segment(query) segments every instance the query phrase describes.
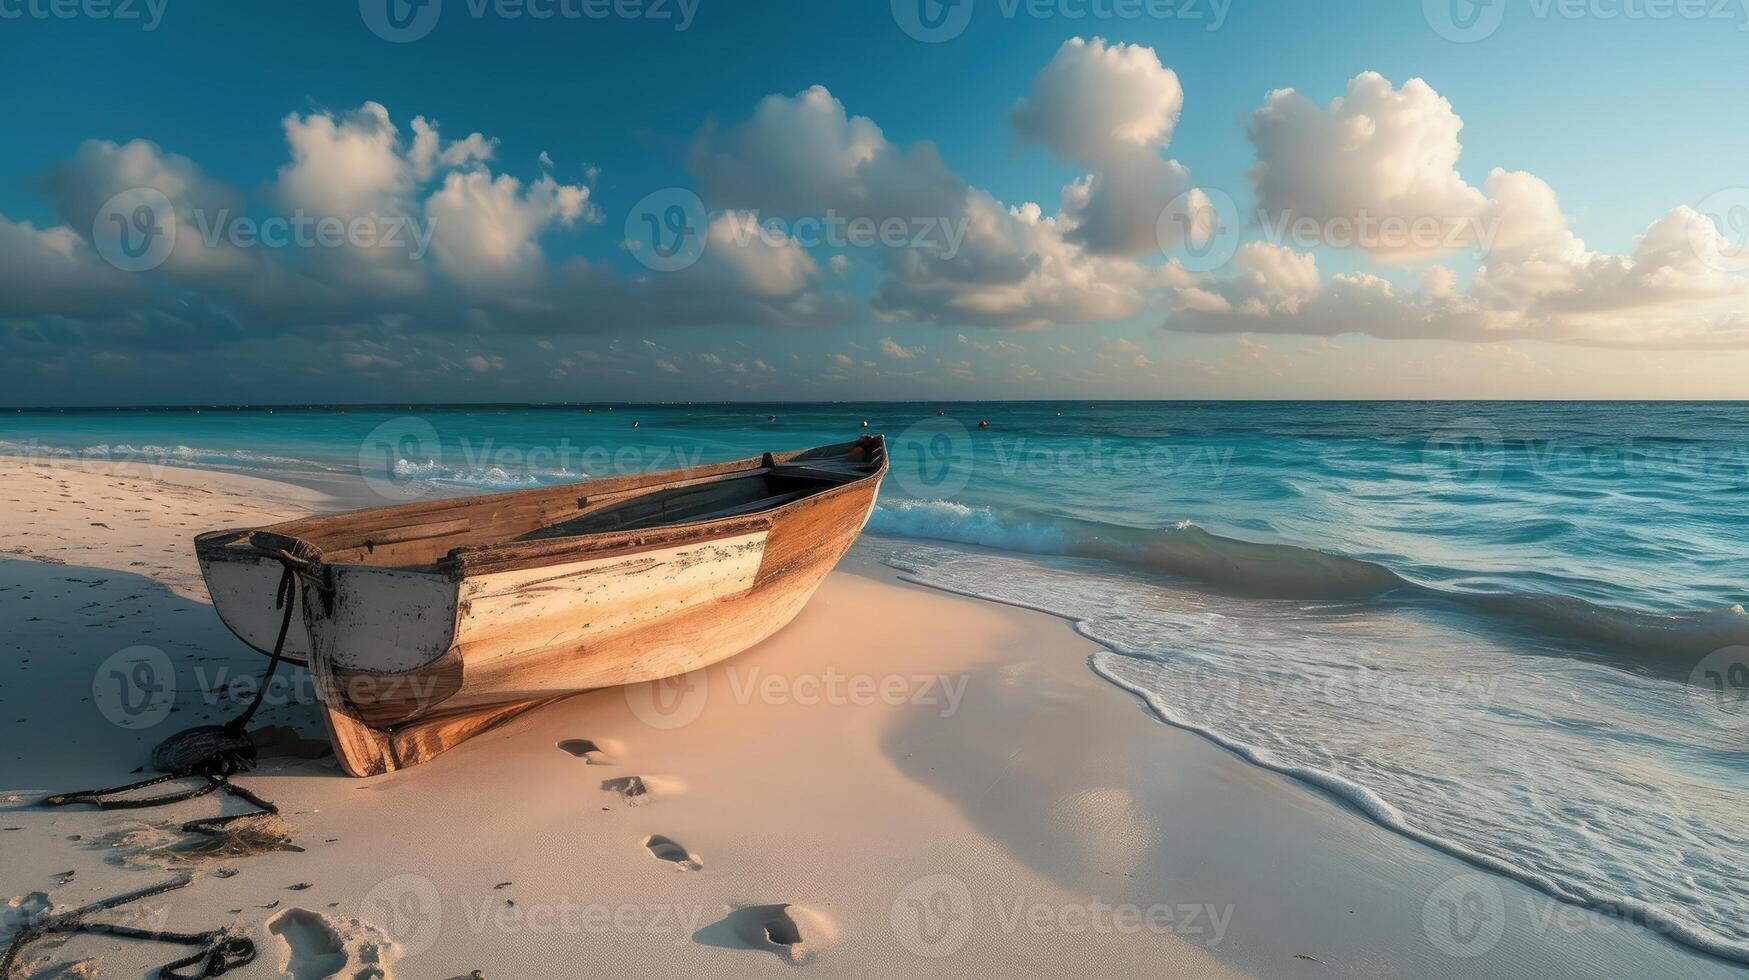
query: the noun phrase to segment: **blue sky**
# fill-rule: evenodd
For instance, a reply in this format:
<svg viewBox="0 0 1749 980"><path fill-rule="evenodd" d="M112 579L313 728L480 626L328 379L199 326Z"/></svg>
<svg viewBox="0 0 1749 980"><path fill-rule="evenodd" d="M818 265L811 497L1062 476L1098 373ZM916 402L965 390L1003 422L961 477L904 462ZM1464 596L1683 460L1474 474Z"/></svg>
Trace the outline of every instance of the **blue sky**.
<svg viewBox="0 0 1749 980"><path fill-rule="evenodd" d="M1749 180L1748 14L1738 5L1492 0L1501 22L1482 40L1454 44L1434 27L1440 11L1417 3L1178 3L1167 17L1098 16L1123 0L1020 5L974 0L964 32L937 44L911 38L888 3L664 3L638 18L530 17L524 8L445 0L431 33L407 44L386 42L366 25L369 4L137 2L138 20L46 16L42 0L0 0L0 119L10 136L0 160L0 213L18 235L11 279L0 273L0 373L10 404L223 401L254 397L239 377L284 369L311 398L346 400L911 397L1749 396L1745 298L1729 207ZM459 244L415 286L360 285L333 256L243 255L230 274L263 282L278 262L311 278L287 294L323 293L322 310L294 309L286 296L238 302L239 286L186 254L117 282L97 263L59 268L98 251L88 197L154 181L97 152L72 167L86 141L142 142L182 160L238 214L258 221L322 199L288 191L288 119L344 121L368 103L380 104L406 158L416 116L438 128L443 146L477 132L494 143L487 158L460 156L453 170L579 190L584 204L541 214L510 272L465 273ZM933 143L943 171L1007 208L1035 201L1067 253L1016 238L1013 268L1121 253L1065 275L1114 292L1074 303L1052 281L1027 288L1050 299L1010 315L964 314L988 302L969 284L986 273L939 265L899 283L904 249L811 249L755 267L708 253L685 291L642 266L624 244L627 213L649 193L670 187L703 192L710 214L732 205L792 221L811 207L782 188L736 185L725 173L812 136L768 131L735 140L766 96L790 98L822 85L848 117L867 117L898 152ZM1492 168L1524 172L1558 198L1560 218L1519 255L1465 247L1409 256L1321 241L1288 243L1316 263L1318 285L1294 286L1286 252L1172 277L1173 250L1097 245L1064 206L1064 187L1124 162L1047 119L1020 133L1014 110L1055 63L1069 116L1130 112L1172 117L1140 152L1188 168L1181 189L1216 188L1248 213L1331 221L1358 204L1388 213L1408 200L1360 192L1400 177L1520 226L1533 207L1486 188ZM1321 162L1293 135L1343 123L1329 106L1363 71L1382 74L1388 101L1419 77L1434 94L1402 102L1408 141L1437 142L1453 131L1462 148L1454 167L1337 147ZM1638 239L1679 206L1720 200L1724 257L1656 272ZM1271 91L1286 87L1311 101L1284 120L1276 168L1301 167L1266 202L1248 175L1264 153L1247 132ZM1454 298L1402 299L1434 264L1452 271ZM1144 49L1148 106L1111 108L1135 93L1119 64ZM1343 294L1342 275L1395 285L1391 308ZM590 286L549 292L548 272L580 258L591 270ZM416 221L448 177L442 169L400 198ZM1404 334L1389 323L1345 330L1356 307L1427 325ZM504 232L472 211L437 230L495 238ZM1564 248L1559 287L1523 285ZM1116 208L1153 206L1146 177L1132 200L1108 177ZM1461 133L1436 118L1440 98L1462 122ZM701 144L717 151L715 172L695 161Z"/></svg>

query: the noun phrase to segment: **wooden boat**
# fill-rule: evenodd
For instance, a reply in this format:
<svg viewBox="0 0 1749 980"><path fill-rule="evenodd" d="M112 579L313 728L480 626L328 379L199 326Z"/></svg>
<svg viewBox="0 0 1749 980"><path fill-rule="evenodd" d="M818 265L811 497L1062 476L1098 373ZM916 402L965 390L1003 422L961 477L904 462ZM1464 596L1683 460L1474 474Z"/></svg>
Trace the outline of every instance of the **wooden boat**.
<svg viewBox="0 0 1749 980"><path fill-rule="evenodd" d="M884 440L875 435L852 442L686 469L505 493L421 502L293 521L266 528L216 531L196 537L197 554L215 608L229 629L255 649L271 654L284 616L273 602L286 560L300 563L299 607L283 642L283 659L309 667L337 755L346 773L364 777L416 765L499 722L555 698L591 689L649 681L694 670L741 652L780 629L796 615L866 524L888 464Z"/></svg>

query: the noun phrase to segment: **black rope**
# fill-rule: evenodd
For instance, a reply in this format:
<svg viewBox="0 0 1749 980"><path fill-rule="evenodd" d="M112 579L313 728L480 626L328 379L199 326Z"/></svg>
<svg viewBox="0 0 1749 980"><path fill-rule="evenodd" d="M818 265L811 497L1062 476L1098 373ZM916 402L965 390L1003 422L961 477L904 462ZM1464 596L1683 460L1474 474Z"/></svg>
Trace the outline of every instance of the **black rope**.
<svg viewBox="0 0 1749 980"><path fill-rule="evenodd" d="M43 804L55 807L79 803L90 804L101 810L151 808L203 797L221 789L228 795L240 798L256 807L257 811L191 820L180 825L182 832L218 836L230 822L252 817L276 815L280 812L276 805L242 786L231 782L223 775L172 773L122 786L63 794L47 798ZM183 792L139 799L110 799L110 797L170 781L189 778L193 775L201 775L206 781L204 785Z"/></svg>
<svg viewBox="0 0 1749 980"><path fill-rule="evenodd" d="M183 824L184 831L212 834L219 827L241 818L278 813L277 807L257 795L230 782L230 776L253 766L252 751L242 742L247 724L261 704L269 682L282 657L295 603L297 572L287 563L276 593L276 606L285 610L268 669L249 707L239 716L226 723L220 731L238 741L239 747L221 747L208 757L158 776L116 787L77 791L50 796L43 801L44 805L54 807L87 803L101 810L152 808L200 798L221 789L230 795L241 797L259 808L259 812L193 821ZM192 777L204 778L204 785L178 792L142 798L112 799L121 794ZM166 740L160 748L184 737L200 738L206 730L197 728L183 732Z"/></svg>
<svg viewBox="0 0 1749 980"><path fill-rule="evenodd" d="M257 795L229 782L230 776L253 767L252 747L221 747L208 757L175 768L159 776L116 787L69 792L48 797L43 804L52 807L86 803L102 809L130 809L163 806L198 798L220 789L249 801L267 814L278 814L277 807ZM218 730L241 743L249 722L263 702L269 684L283 658L285 644L296 606L298 580L309 579L324 587L312 572L313 560L278 549L274 554L284 568L275 592L275 607L284 611L268 667L248 708ZM206 784L189 790L139 799L109 799L117 795L196 776L206 779ZM257 813L249 813L189 822L184 828L196 827L195 832L210 832L213 827ZM160 750L181 738L199 735L208 729L196 728L175 735L160 745Z"/></svg>
<svg viewBox="0 0 1749 980"><path fill-rule="evenodd" d="M248 936L234 935L223 929L194 933L142 929L121 924L84 921L87 916L188 886L194 879L185 875L171 881L95 902L68 912L52 915L45 912L19 929L0 956L0 980L15 980L23 975L19 970L19 960L25 948L37 941L51 936L90 933L204 948L188 956L163 965L154 974L160 980L204 980L252 962L258 951ZM181 969L198 964L202 967L199 973L184 973Z"/></svg>
<svg viewBox="0 0 1749 980"><path fill-rule="evenodd" d="M224 816L202 818L185 822L180 829L186 833L194 833L212 836L222 836L224 828L231 822L250 817L278 815L280 811L276 805L246 788L223 779L214 779L227 794L240 798L257 807L257 811Z"/></svg>
<svg viewBox="0 0 1749 980"><path fill-rule="evenodd" d="M277 549L273 555L284 567L275 595L275 608L284 610L269 664L250 706L218 730L232 741L212 741L213 753L158 776L120 786L58 794L43 800L47 807L88 804L102 810L150 808L192 800L221 790L254 806L256 811L190 820L181 825L182 832L221 837L230 823L242 819L280 813L276 804L230 781L230 776L253 767L253 748L245 738L247 725L262 704L269 684L283 658L285 643L294 614L300 578L326 593L326 585L314 571L315 559ZM192 934L144 929L116 924L84 922L84 916L188 886L193 879L185 876L173 881L97 902L63 914L43 916L17 931L0 957L0 980L15 980L14 968L23 949L37 940L56 934L89 933L204 947L193 954L159 967L158 980L205 980L254 961L256 946L248 937L230 935L225 929ZM199 776L205 783L192 789L141 798L113 798L125 793ZM156 756L177 739L198 743L206 731L198 727L175 735L160 745ZM181 972L186 968L199 965L200 973Z"/></svg>
<svg viewBox="0 0 1749 980"><path fill-rule="evenodd" d="M99 810L148 808L162 806L197 798L210 794L224 784L219 779L209 776L207 785L187 791L139 799L106 799L112 796L198 775L194 773L175 772L116 787L71 792L48 797L43 802L45 806L55 807L84 803L95 805Z"/></svg>
<svg viewBox="0 0 1749 980"><path fill-rule="evenodd" d="M252 702L244 712L226 725L227 730L238 733L243 731L262 703L270 683L282 659L284 646L294 613L300 569L295 568L290 555L280 551L283 570L275 595L275 608L283 608L284 612L269 664Z"/></svg>

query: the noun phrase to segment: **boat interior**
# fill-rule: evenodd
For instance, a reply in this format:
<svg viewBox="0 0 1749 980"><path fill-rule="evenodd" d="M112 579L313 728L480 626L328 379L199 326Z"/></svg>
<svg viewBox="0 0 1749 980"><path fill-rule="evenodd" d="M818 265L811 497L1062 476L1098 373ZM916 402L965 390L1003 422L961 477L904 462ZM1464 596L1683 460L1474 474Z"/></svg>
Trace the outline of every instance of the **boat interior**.
<svg viewBox="0 0 1749 980"><path fill-rule="evenodd" d="M579 536L588 534L636 530L669 525L715 520L767 510L831 489L842 482L819 477L772 470L708 481L704 483L657 488L598 509L585 509L574 518L531 530L514 540L523 541Z"/></svg>
<svg viewBox="0 0 1749 980"><path fill-rule="evenodd" d="M877 437L835 446L657 474L642 474L525 491L456 498L303 519L257 532L216 532L230 537L200 536L205 547L274 548L301 541L318 548L327 562L394 567L426 571L467 550L700 523L768 511L871 476L885 466L885 444Z"/></svg>

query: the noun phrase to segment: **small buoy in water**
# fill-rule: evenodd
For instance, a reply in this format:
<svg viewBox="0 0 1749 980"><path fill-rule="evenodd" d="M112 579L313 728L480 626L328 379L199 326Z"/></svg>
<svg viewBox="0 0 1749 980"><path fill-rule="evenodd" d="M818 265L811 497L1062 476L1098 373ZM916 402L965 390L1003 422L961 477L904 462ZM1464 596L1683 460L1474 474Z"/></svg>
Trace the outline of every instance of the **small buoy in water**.
<svg viewBox="0 0 1749 980"><path fill-rule="evenodd" d="M945 415L945 411L943 410L938 410L937 413L938 416L943 416Z"/></svg>
<svg viewBox="0 0 1749 980"><path fill-rule="evenodd" d="M869 428L869 423L866 419L861 422L861 428Z"/></svg>
<svg viewBox="0 0 1749 980"><path fill-rule="evenodd" d="M980 429L985 429L989 428L989 423L986 421L980 420L977 426Z"/></svg>

